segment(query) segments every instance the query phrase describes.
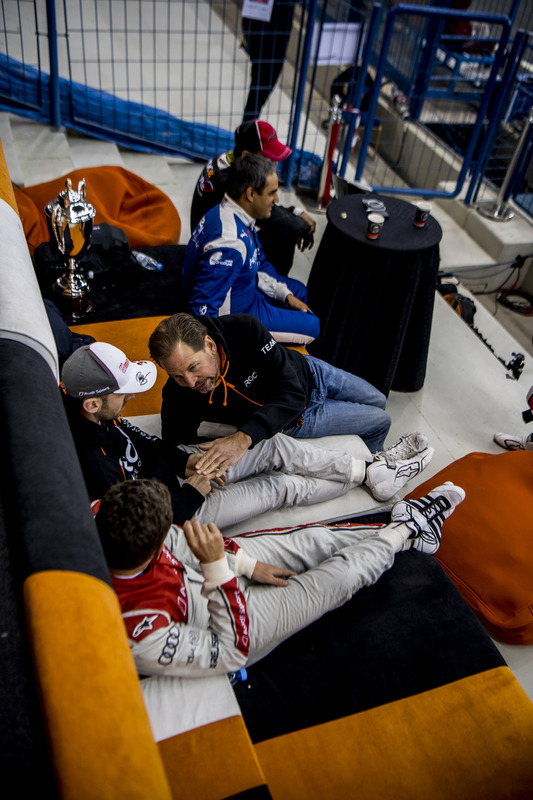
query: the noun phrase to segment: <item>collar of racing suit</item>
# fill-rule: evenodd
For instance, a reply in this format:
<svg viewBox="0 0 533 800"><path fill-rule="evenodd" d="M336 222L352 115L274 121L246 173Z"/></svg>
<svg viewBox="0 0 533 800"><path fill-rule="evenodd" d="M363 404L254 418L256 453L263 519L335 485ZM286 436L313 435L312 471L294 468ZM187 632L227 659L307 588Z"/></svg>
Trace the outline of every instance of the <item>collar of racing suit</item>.
<svg viewBox="0 0 533 800"><path fill-rule="evenodd" d="M226 193L224 196L222 203L230 207L234 214L235 214L241 219L244 224L255 230L256 222L255 218L250 215L235 201Z"/></svg>

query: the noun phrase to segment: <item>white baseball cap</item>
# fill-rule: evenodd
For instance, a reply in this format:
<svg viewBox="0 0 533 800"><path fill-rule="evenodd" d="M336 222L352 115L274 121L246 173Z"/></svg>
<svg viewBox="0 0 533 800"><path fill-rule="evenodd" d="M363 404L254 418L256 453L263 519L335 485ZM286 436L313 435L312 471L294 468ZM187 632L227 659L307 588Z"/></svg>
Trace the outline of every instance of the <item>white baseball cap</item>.
<svg viewBox="0 0 533 800"><path fill-rule="evenodd" d="M134 394L148 391L155 383L157 376L157 367L152 361L130 361L122 350L108 343L94 342L77 349L64 363L61 375L61 380L67 394L74 397L89 397L110 394Z"/></svg>

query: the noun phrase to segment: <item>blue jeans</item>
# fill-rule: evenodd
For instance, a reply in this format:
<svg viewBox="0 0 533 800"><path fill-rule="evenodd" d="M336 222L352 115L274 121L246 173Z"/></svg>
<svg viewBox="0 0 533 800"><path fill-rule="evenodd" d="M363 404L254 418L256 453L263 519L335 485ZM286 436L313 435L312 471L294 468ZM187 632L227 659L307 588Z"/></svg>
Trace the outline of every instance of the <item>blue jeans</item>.
<svg viewBox="0 0 533 800"><path fill-rule="evenodd" d="M391 424L391 419L385 411L386 397L368 382L350 373L332 366L326 362L311 356L306 356L312 377L312 388L310 400L302 415L304 423L284 430L285 434L298 438L315 438L328 435L357 434L364 440L372 453L382 449Z"/></svg>

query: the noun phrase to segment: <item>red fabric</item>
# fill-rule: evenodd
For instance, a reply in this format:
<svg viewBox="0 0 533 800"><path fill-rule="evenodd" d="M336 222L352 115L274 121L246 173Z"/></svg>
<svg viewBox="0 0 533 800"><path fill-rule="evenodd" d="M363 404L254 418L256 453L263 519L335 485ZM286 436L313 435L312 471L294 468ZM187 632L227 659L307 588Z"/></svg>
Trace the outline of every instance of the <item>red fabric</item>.
<svg viewBox="0 0 533 800"><path fill-rule="evenodd" d="M111 575L112 583L119 600L124 620L129 638L139 642L157 630L168 627L172 623L187 623L189 614L189 604L183 566L165 546L159 557L151 563L146 570L132 578L127 578ZM150 621L146 625L147 617Z"/></svg>
<svg viewBox="0 0 533 800"><path fill-rule="evenodd" d="M463 487L467 497L444 524L442 543L435 556L476 614L495 637L509 644L533 644L533 451L514 451L498 454L472 453L451 464L412 492L408 497L419 497L447 480Z"/></svg>
<svg viewBox="0 0 533 800"><path fill-rule="evenodd" d="M15 189L15 195L30 253L41 243L50 240L44 210L46 205L57 198L58 194L65 189L65 180L71 178L73 188L77 190L79 181L85 179L87 191L87 202L94 206L96 211L94 224L105 222L125 231L130 248L134 249L143 247L176 244L180 241L181 223L179 214L172 202L161 190L124 168L113 166L103 166L71 171L60 178L33 186Z"/></svg>

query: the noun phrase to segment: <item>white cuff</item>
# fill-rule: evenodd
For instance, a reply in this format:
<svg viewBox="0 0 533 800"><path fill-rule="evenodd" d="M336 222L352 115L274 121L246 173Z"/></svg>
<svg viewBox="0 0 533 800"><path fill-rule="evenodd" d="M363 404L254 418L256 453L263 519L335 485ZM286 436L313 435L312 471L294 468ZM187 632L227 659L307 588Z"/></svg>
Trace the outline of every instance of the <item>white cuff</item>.
<svg viewBox="0 0 533 800"><path fill-rule="evenodd" d="M292 290L285 284L284 284L279 283L282 288L280 288L279 295L278 299L283 302L286 302L287 298L290 294L293 294Z"/></svg>
<svg viewBox="0 0 533 800"><path fill-rule="evenodd" d="M223 558L213 562L205 563L199 563L205 580L205 589L208 591L218 586L220 586L232 580L235 576L228 563L226 556L224 554Z"/></svg>
<svg viewBox="0 0 533 800"><path fill-rule="evenodd" d="M255 559L246 553L241 547L237 552L235 558L235 573L237 576L242 575L250 579L251 579L257 563L257 559Z"/></svg>
<svg viewBox="0 0 533 800"><path fill-rule="evenodd" d="M352 465L350 483L351 487L356 487L360 485L364 482L366 473L366 465L365 460L352 457Z"/></svg>

